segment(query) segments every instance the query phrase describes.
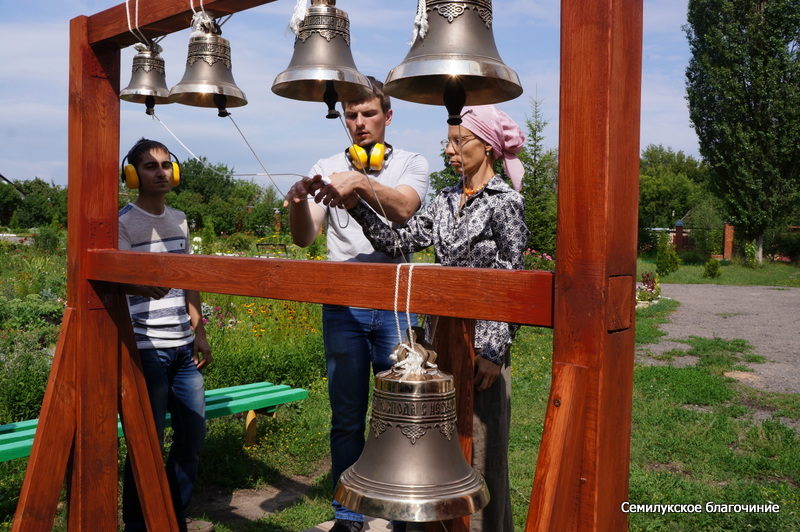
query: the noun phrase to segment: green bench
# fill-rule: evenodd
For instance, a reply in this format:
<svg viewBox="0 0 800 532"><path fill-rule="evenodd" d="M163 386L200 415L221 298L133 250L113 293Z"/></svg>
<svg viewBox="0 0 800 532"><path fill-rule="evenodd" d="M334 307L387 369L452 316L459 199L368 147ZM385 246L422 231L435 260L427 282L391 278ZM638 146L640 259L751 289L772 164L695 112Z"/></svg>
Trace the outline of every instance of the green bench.
<svg viewBox="0 0 800 532"><path fill-rule="evenodd" d="M256 412L268 414L273 414L279 405L308 398L307 390L300 388L293 388L287 385L278 385L267 382L260 382L206 391L206 418L210 419L244 412L248 412L246 420L246 443L253 444L255 426L253 422ZM4 425L0 425L0 462L28 456L32 447L38 419L33 419ZM121 438L123 434L121 423L118 422L118 433ZM171 422L167 414L167 425Z"/></svg>

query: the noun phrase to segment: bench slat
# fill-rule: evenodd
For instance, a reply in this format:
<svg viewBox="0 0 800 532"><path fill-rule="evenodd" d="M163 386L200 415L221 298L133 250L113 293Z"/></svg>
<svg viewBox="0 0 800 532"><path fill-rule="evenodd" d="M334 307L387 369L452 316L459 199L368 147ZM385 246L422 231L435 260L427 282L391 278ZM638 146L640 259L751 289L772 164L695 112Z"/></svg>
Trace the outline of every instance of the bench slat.
<svg viewBox="0 0 800 532"><path fill-rule="evenodd" d="M206 391L206 420L253 410L265 410L272 412L279 405L308 398L307 390L300 388L292 388L287 385L278 385L267 382L260 382L237 386L221 388ZM33 419L0 425L0 462L28 456L32 447L38 419ZM122 424L118 421L118 436L123 437ZM172 426L169 413L166 418L166 426Z"/></svg>

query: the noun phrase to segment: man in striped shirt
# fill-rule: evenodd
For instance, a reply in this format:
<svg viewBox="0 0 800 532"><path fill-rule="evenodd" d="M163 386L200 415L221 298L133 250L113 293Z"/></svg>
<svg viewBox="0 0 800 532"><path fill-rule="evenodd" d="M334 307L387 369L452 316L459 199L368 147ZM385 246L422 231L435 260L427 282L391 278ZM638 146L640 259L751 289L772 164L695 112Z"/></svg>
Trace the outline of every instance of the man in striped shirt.
<svg viewBox="0 0 800 532"><path fill-rule="evenodd" d="M166 470L180 530L214 530L210 523L192 520L185 516L198 470L200 452L206 433L203 377L199 370L211 363L212 357L202 321L200 296L196 291L144 285L125 285L128 304L159 440L162 444L166 412L170 411L174 435L166 465ZM188 230L184 213L165 205L165 196L180 180L180 170L166 146L156 141L141 139L131 149L126 157L128 164L123 166L123 179L129 188L138 188L138 199L119 210L119 249L144 252L189 253ZM126 532L146 530L129 458L126 462L123 489L123 517Z"/></svg>

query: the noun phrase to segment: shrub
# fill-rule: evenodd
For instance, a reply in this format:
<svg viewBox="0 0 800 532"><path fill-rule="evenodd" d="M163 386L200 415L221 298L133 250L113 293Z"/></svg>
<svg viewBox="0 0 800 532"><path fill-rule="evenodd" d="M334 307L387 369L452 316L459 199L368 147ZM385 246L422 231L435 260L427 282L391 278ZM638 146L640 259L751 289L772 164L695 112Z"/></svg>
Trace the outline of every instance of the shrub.
<svg viewBox="0 0 800 532"><path fill-rule="evenodd" d="M51 225L39 227L33 238L34 246L37 250L49 253L55 252L62 247L62 231L56 226Z"/></svg>
<svg viewBox="0 0 800 532"><path fill-rule="evenodd" d="M555 261L549 254L535 250L536 249L527 248L523 253L524 266L526 270L538 270L555 271Z"/></svg>
<svg viewBox="0 0 800 532"><path fill-rule="evenodd" d="M704 265L703 277L710 278L717 278L721 276L721 268L720 261L714 258L710 258Z"/></svg>
<svg viewBox="0 0 800 532"><path fill-rule="evenodd" d="M674 245L670 241L669 233L660 233L658 241L656 260L656 270L659 276L666 276L673 272L678 270L680 263L680 259L675 249Z"/></svg>
<svg viewBox="0 0 800 532"><path fill-rule="evenodd" d="M10 299L0 296L0 328L7 329L33 329L59 324L64 310L64 304L57 300L45 299L40 294L29 294L23 299Z"/></svg>
<svg viewBox="0 0 800 532"><path fill-rule="evenodd" d="M758 266L757 257L757 248L756 243L751 241L744 244L744 266L751 268L755 268Z"/></svg>
<svg viewBox="0 0 800 532"><path fill-rule="evenodd" d="M253 236L242 233L233 233L225 242L225 244L228 249L238 252L249 252L253 247L255 240Z"/></svg>
<svg viewBox="0 0 800 532"><path fill-rule="evenodd" d="M685 250L677 253L681 261L681 264L690 264L697 265L704 264L709 257L708 255L701 252L697 250Z"/></svg>
<svg viewBox="0 0 800 532"><path fill-rule="evenodd" d="M49 373L52 355L48 349L42 346L42 338L38 331L27 331L23 332L4 333L0 339L0 424L4 424L38 417Z"/></svg>
<svg viewBox="0 0 800 532"><path fill-rule="evenodd" d="M661 289L660 280L657 273L647 271L642 273L641 280L641 286L637 287L636 297L638 301L655 301L660 297Z"/></svg>

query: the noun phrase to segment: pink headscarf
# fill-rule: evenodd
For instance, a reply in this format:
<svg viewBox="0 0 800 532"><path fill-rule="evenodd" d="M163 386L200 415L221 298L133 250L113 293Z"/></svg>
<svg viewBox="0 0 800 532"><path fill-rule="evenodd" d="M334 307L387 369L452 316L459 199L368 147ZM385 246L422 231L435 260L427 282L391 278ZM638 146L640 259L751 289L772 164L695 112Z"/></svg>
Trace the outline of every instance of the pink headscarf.
<svg viewBox="0 0 800 532"><path fill-rule="evenodd" d="M477 136L492 146L495 155L503 160L503 165L505 172L511 180L515 190L520 191L524 170L523 166L517 157L517 153L522 149L525 141L525 136L514 120L504 112L491 105L465 107L462 116L463 125Z"/></svg>

